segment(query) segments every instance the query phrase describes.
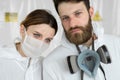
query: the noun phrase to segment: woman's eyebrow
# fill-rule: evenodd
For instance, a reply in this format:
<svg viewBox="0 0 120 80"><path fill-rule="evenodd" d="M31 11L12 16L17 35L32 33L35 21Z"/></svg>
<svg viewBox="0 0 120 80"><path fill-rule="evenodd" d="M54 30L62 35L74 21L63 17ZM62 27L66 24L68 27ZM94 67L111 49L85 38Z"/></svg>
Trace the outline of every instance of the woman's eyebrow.
<svg viewBox="0 0 120 80"><path fill-rule="evenodd" d="M36 33L40 33L38 31L34 31Z"/></svg>
<svg viewBox="0 0 120 80"><path fill-rule="evenodd" d="M34 31L33 34L36 35L42 36L42 34L36 31Z"/></svg>

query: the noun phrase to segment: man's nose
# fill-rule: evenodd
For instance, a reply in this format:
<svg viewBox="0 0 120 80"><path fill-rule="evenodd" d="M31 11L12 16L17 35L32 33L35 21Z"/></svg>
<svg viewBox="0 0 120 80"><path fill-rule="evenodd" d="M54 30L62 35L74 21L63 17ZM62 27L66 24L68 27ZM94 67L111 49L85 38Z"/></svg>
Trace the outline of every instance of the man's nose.
<svg viewBox="0 0 120 80"><path fill-rule="evenodd" d="M69 22L70 27L74 27L73 28L77 26L78 24L79 26L79 22L77 18L72 17L71 19L70 17L70 24Z"/></svg>

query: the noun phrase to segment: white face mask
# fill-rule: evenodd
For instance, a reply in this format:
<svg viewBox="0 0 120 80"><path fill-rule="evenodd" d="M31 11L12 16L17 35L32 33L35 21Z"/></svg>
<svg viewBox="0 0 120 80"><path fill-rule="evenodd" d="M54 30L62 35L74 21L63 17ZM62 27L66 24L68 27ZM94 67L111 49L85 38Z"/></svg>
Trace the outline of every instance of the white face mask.
<svg viewBox="0 0 120 80"><path fill-rule="evenodd" d="M21 47L24 53L27 57L36 58L36 57L40 57L42 53L43 54L48 48L49 46L50 45L42 41L36 39L30 36L29 36L26 34L25 38L21 45Z"/></svg>

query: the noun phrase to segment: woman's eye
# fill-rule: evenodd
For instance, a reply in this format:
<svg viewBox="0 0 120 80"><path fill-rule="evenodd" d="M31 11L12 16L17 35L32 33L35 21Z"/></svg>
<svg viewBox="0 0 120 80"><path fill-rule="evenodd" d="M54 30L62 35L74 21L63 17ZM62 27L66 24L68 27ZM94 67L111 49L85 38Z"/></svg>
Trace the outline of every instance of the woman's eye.
<svg viewBox="0 0 120 80"><path fill-rule="evenodd" d="M33 36L36 38L40 38L42 36L39 34L34 33Z"/></svg>
<svg viewBox="0 0 120 80"><path fill-rule="evenodd" d="M52 39L46 39L45 41L46 43L50 43Z"/></svg>

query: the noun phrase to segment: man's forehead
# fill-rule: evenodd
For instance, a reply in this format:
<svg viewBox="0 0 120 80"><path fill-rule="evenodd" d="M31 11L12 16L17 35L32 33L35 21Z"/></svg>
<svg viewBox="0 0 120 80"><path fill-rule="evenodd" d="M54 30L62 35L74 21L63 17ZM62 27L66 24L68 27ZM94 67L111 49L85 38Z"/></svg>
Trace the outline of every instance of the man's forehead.
<svg viewBox="0 0 120 80"><path fill-rule="evenodd" d="M69 15L75 13L77 11L83 10L85 7L84 3L82 2L78 3L61 3L58 7L58 9L60 16Z"/></svg>

